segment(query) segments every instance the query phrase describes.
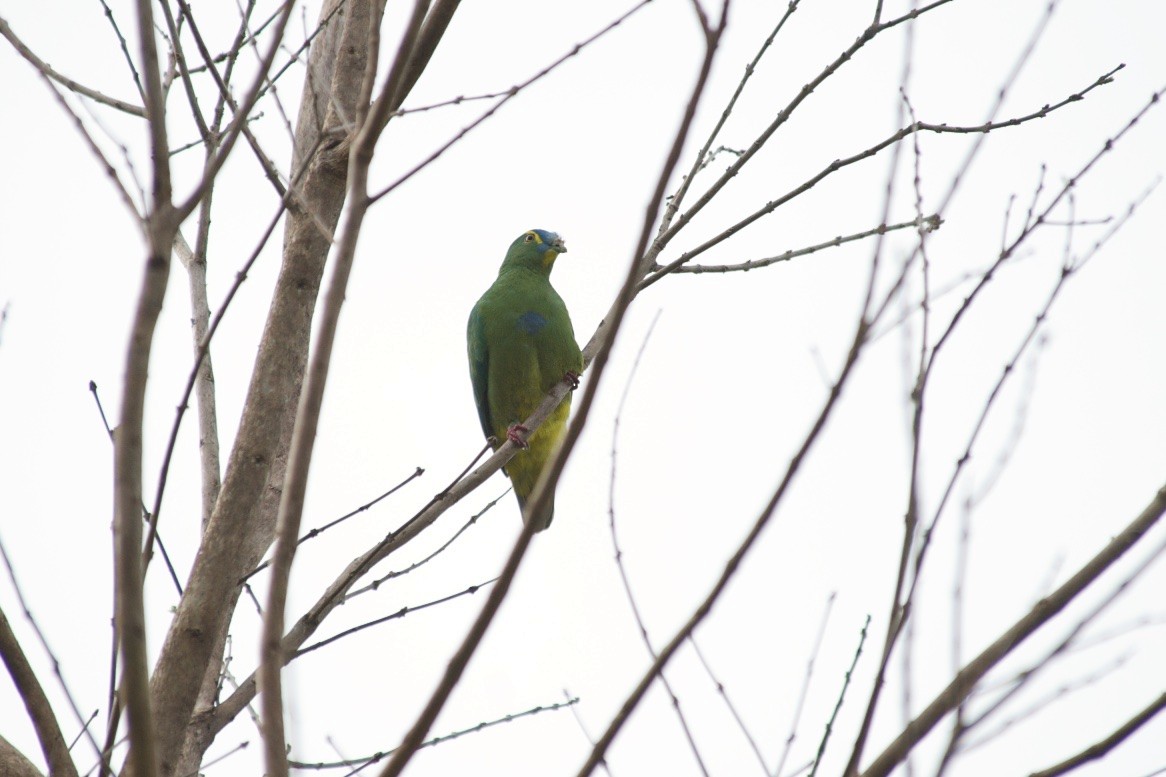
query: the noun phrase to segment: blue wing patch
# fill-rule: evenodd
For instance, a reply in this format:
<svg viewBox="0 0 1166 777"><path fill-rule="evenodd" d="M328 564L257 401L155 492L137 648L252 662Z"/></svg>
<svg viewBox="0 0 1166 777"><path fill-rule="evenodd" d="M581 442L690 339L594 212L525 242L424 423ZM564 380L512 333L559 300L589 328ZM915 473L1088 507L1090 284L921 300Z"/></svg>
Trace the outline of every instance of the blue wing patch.
<svg viewBox="0 0 1166 777"><path fill-rule="evenodd" d="M518 322L519 329L527 334L532 335L537 333L546 326L547 322L543 316L533 311L529 311L524 313L519 317Z"/></svg>

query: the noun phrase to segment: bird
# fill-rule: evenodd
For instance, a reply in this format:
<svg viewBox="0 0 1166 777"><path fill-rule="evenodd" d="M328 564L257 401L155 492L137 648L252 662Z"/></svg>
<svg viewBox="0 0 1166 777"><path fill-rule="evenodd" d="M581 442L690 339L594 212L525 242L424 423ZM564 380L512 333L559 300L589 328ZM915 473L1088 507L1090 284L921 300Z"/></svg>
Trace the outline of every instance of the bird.
<svg viewBox="0 0 1166 777"><path fill-rule="evenodd" d="M523 424L550 389L563 380L575 389L583 369L583 359L565 303L549 282L556 258L567 251L564 240L554 232L533 228L515 239L508 249L496 279L472 308L466 328L470 375L482 430L495 451L508 439L521 448L503 469L510 479L524 519L534 522L534 531L546 530L554 516L553 494L538 516L528 516L525 507L544 468L564 437L570 404L570 394L531 435Z"/></svg>

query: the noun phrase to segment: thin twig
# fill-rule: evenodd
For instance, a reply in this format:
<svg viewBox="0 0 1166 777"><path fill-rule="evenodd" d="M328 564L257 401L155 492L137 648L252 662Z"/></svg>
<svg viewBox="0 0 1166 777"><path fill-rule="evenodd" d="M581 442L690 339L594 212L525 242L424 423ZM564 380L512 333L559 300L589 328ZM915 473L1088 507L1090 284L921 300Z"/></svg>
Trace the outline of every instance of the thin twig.
<svg viewBox="0 0 1166 777"><path fill-rule="evenodd" d="M1142 710L1137 713L1108 736L1084 749L1073 756L1053 766L1031 774L1030 777L1056 777L1069 772L1085 764L1103 757L1123 742L1166 708L1166 692L1164 692Z"/></svg>
<svg viewBox="0 0 1166 777"><path fill-rule="evenodd" d="M913 10L890 21L870 26L859 35L855 42L838 56L813 79L806 84L744 152L690 208L680 215L657 237L656 242L661 247L668 244L677 233L719 193L761 149L778 129L787 122L791 115L811 93L848 61L864 46L882 32L909 21L946 4L952 0L936 0L925 7Z"/></svg>
<svg viewBox="0 0 1166 777"><path fill-rule="evenodd" d="M505 496L511 492L509 488L498 496L489 502L478 512L472 515L450 538L431 553L401 569L392 571L385 575L372 581L369 585L351 591L343 598L346 602L359 595L378 590L381 585L388 581L412 572L431 561L446 550L472 526L476 524L479 518L495 506Z"/></svg>
<svg viewBox="0 0 1166 777"><path fill-rule="evenodd" d="M807 662L805 674L791 721L789 732L784 742L782 751L777 764L773 772L774 777L782 777L787 760L795 740L807 697L811 679L813 675L816 660L820 653L829 619L836 597L836 592L830 592L825 605L817 634ZM814 761L810 761L806 768L812 768Z"/></svg>
<svg viewBox="0 0 1166 777"><path fill-rule="evenodd" d="M470 132L488 119L505 104L522 91L549 74L570 59L617 27L652 0L640 0L637 4L600 30L581 42L574 45L572 49L524 81L501 93L501 98L479 117L464 127L437 149L392 183L369 197L370 204L376 202L399 187L423 169L427 167ZM399 111L391 111L386 117L386 121L396 115L401 115Z"/></svg>
<svg viewBox="0 0 1166 777"><path fill-rule="evenodd" d="M1128 651L1086 674L1078 675L1043 694L1000 720L991 728L984 731L977 737L965 743L959 743L958 751L962 754L968 753L998 739L1015 726L1032 722L1042 711L1051 707L1055 703L1078 691L1091 687L1123 668L1132 656L1132 651ZM1024 672L1013 688L1020 688L1046 666L1034 664L1031 670ZM975 726L983 725L988 718L987 712L974 720L966 726L969 731ZM1058 649L1050 652L1053 657L1064 653L1063 645L1058 645ZM1010 700L1014 695L1011 688L1006 696ZM994 703L993 712L999 710Z"/></svg>
<svg viewBox="0 0 1166 777"><path fill-rule="evenodd" d="M596 742L588 730L581 716L576 708L572 705L571 712L579 728L587 742L593 747ZM604 761L599 764L608 777L613 777L612 773L608 764ZM575 697L564 687L563 692L564 697L569 700Z"/></svg>
<svg viewBox="0 0 1166 777"><path fill-rule="evenodd" d="M546 712L551 712L566 708L572 708L579 703L579 697L569 697L566 701L537 706L518 713L512 713L429 739L420 745L420 747L431 747L470 734L476 733L492 727L512 722L521 718L534 716ZM362 769L376 763L395 752L395 750L390 750L363 757L330 762L315 762L289 761L289 767L304 770L322 770L358 766Z"/></svg>
<svg viewBox="0 0 1166 777"><path fill-rule="evenodd" d="M44 82L59 105L69 116L78 132L94 157L113 185L120 199L136 222L140 223L142 218L141 208L135 203L126 185L122 180L116 169L91 134L79 115L60 92L58 87L45 73L38 71Z"/></svg>
<svg viewBox="0 0 1166 777"><path fill-rule="evenodd" d="M282 652L285 609L291 567L294 560L319 419L343 302L355 257L356 246L368 207L368 171L389 105L388 99L396 88L417 41L427 4L422 0L417 0L386 80L373 107L365 116L366 105L358 102L359 128L349 150L347 197L349 204L336 248L329 285L323 297L318 328L296 412L285 477L278 510L276 536L267 606L262 625L260 678L265 763L269 777L287 777L287 750L284 732L281 670L287 661ZM360 94L371 94L376 65L366 69ZM371 40L379 40L379 23L370 28ZM368 60L375 63L378 45L371 45ZM277 39L277 43L292 7L289 2ZM250 109L250 101L244 101L245 111ZM267 72L270 58L260 72ZM258 94L259 82L255 84L254 96Z"/></svg>
<svg viewBox="0 0 1166 777"><path fill-rule="evenodd" d="M275 164L263 150L250 128L250 118L241 115L241 108L232 94L229 85L230 74L234 64L234 58L228 59L226 72L221 75L211 62L209 50L195 22L188 2L180 0L183 17L188 20L194 41L219 90L219 101L216 107L216 124L214 134L203 135L208 147L207 166L213 164L220 144L217 120L224 104L229 106L235 115L235 121L264 172L267 179L281 198L286 194L281 175ZM294 192L295 206L307 209L307 204ZM241 27L236 39L236 45L243 45L245 27ZM263 69L266 60L264 55L259 55L260 73L268 72ZM184 82L189 79L189 74L183 63L183 74ZM262 96L262 88L253 102L257 102Z"/></svg>
<svg viewBox="0 0 1166 777"><path fill-rule="evenodd" d="M41 59L19 39L6 21L0 17L0 35L6 38L21 56L45 75L71 91L89 98L97 102L138 117L145 117L145 112L143 108L106 95L83 85L61 74Z"/></svg>
<svg viewBox="0 0 1166 777"><path fill-rule="evenodd" d="M426 471L418 466L409 476L380 495L343 515L321 526L311 529L297 540L297 545L301 545L309 540L313 539L350 518L368 510L377 504L398 491L410 482L419 477ZM264 561L258 565L239 582L247 580L270 566L271 561Z"/></svg>
<svg viewBox="0 0 1166 777"><path fill-rule="evenodd" d="M683 253L676 259L663 266L641 283L640 288L646 288L687 262L734 235L746 227L809 190L826 178L842 169L874 156L917 132L923 132L985 135L993 130L1017 125L1044 118L1058 109L1079 101L1089 92L1098 87L1113 82L1112 75L1125 66L1119 66L1100 77L1084 89L1055 104L1045 106L1028 114L996 122L989 121L976 126L958 126L920 122L911 123L870 147L853 155L835 160L799 185L764 205L698 246ZM687 211L661 239L669 238L686 223ZM936 212L941 215L945 210L940 208Z"/></svg>
<svg viewBox="0 0 1166 777"><path fill-rule="evenodd" d="M931 340L931 292L930 259L926 249L926 231L920 227L911 262L917 255L919 259L921 288L920 309L920 329L915 383L909 395L912 411L911 438L911 468L906 541L913 541L917 526L917 517L921 496L919 492L920 470L920 459L922 455L922 430L926 381L926 369ZM909 721L913 705L912 697L914 660L915 620L908 619L901 654L901 687L900 707L902 723ZM914 26L910 25L907 29L905 46L904 71L900 80L901 116L905 112L913 124L919 121L906 91L913 58ZM913 200L917 219L923 220L922 172L922 155L918 132L911 135L913 170L912 184ZM905 777L914 777L913 762L909 757L905 764Z"/></svg>
<svg viewBox="0 0 1166 777"><path fill-rule="evenodd" d="M608 506L610 531L615 561L626 597L642 641L651 659L657 658L630 583L616 531L615 508L615 493L617 465L617 444L622 415L636 372L660 314L658 310L650 324L635 358L619 402L613 422L612 442L610 456L609 495ZM660 678L678 719L679 724L699 770L705 777L709 774L677 695L665 674L661 673Z"/></svg>
<svg viewBox="0 0 1166 777"><path fill-rule="evenodd" d="M105 0L98 0L102 7L105 15L117 39L124 59L131 73L133 81L144 104L146 97L146 93L134 59L130 52L126 38L122 33L110 7Z"/></svg>
<svg viewBox="0 0 1166 777"><path fill-rule="evenodd" d="M105 430L110 440L111 444L115 444L114 432L110 425L100 398L96 381L89 380L88 388L93 397ZM157 542L172 581L180 598L183 593L183 589L160 535L157 535ZM150 522L151 515L144 502L141 505L143 521Z"/></svg>
<svg viewBox="0 0 1166 777"><path fill-rule="evenodd" d="M970 456L970 450L965 450L965 455L956 463L956 469L926 529L921 532L919 544L915 544L918 517L912 510L913 502L909 488L907 518L896 585L883 653L862 726L845 773L849 775L857 774L858 765L878 702L886 667L907 618L933 532L952 492L957 478ZM1157 102L1162 91L1158 91L1132 119L1068 180L1043 211L1008 245L955 312L932 349L917 392L925 391L928 376L934 368L938 354L983 288L990 282L996 271L1042 224L1044 219L1094 166ZM953 183L938 212L943 213L947 203L954 195L957 182ZM1012 370L1008 366L992 393L994 398ZM1035 43L1031 42L1013 71L1018 71ZM1109 81L1118 68L1096 81L1090 89ZM1035 330L1030 330L1015 358L1022 354ZM974 152L969 153L961 170L967 170ZM908 585L907 575L912 562L914 566L914 575ZM1005 93L1002 89L993 111L998 109ZM1056 285L1058 289L1063 281L1069 270ZM1034 36L1043 28L1043 21Z"/></svg>
<svg viewBox="0 0 1166 777"><path fill-rule="evenodd" d="M744 73L733 94L727 102L719 118L696 157L690 170L677 192L670 197L661 224L661 234L666 231L676 214L698 172L706 167L711 158L710 149L732 112L746 85L754 73L757 66L798 6L800 0L790 0L785 11L770 34L763 42L754 57L746 67ZM745 155L746 151L734 151L738 161Z"/></svg>
<svg viewBox="0 0 1166 777"><path fill-rule="evenodd" d="M319 641L300 650L290 658L294 659L314 651L360 631L393 620L400 619L412 613L431 608L465 596L476 594L480 590L495 583L498 578L493 578L482 583L472 585L461 591L415 606L406 606L391 614L359 625L345 630L331 637Z"/></svg>
<svg viewBox="0 0 1166 777"><path fill-rule="evenodd" d="M869 613L860 632L860 638L849 668L845 673L843 684L830 717L826 724L809 777L814 777L817 773L822 761L827 746L839 713L844 702L847 691L855 669L864 647L871 620Z"/></svg>
<svg viewBox="0 0 1166 777"><path fill-rule="evenodd" d="M1007 381L1015 372L1020 360L1033 343L1039 342L1038 335L1044 327L1050 312L1067 282L1083 265L1083 261L1073 261L1067 254L1056 281L1045 302L1003 369L988 395L950 478L930 521L922 532L922 539L914 557L915 573L907 594L907 601L911 600L921 577L923 559L950 497L968 461L991 412ZM1153 191L1153 185L1131 203L1124 215L1102 236L1095 242L1085 260L1096 255L1100 248L1127 223L1138 207ZM1013 250L1019 244L1013 243Z"/></svg>
<svg viewBox="0 0 1166 777"><path fill-rule="evenodd" d="M600 338L590 369L590 377L573 420L561 445L544 468L526 509L528 515L537 515L549 500L565 463L585 424L617 333L634 294L635 281L642 275L642 258L648 244L652 225L657 219L667 182L678 160L710 72L714 55L727 22L728 0L724 1L719 27L705 30L706 48L699 76L691 94L684 114L646 210L641 234L621 290L600 330L607 334ZM397 777L405 767L455 687L503 600L531 541L536 522L527 520L491 594L460 647L451 659L440 683L399 749L382 772L381 777ZM602 752L593 751L593 762L602 757ZM559 381L560 392L566 390L566 381ZM561 394L554 404L563 400Z"/></svg>
<svg viewBox="0 0 1166 777"><path fill-rule="evenodd" d="M1034 633L1053 618L1141 540L1159 521L1166 510L1166 485L1162 486L1140 514L1062 585L1039 602L964 667L904 729L862 773L862 777L885 777L898 765L923 737L973 690L981 678Z"/></svg>
<svg viewBox="0 0 1166 777"><path fill-rule="evenodd" d="M50 766L59 761L62 768L67 770L72 766L72 775L76 776L76 770L63 742L63 737L51 708L10 628L6 616L0 611L4 634L0 636L0 653L26 705L32 705L29 712ZM16 576L12 562L2 541L0 541L0 554L22 613L32 629L51 664L54 675L77 722L96 753L100 756L101 752L64 677L60 663L35 618ZM26 669L22 670L19 665L22 661ZM38 688L40 698L36 699Z"/></svg>
<svg viewBox="0 0 1166 777"><path fill-rule="evenodd" d="M889 225L884 224L868 230L839 237L800 249L790 250L774 256L728 265L717 265L685 264L677 267L672 272L677 274L688 273L697 274L710 273L745 272L838 246L870 237L908 228L914 228L922 232L930 233L936 230L943 224L938 214ZM658 266L652 269L656 271L664 268Z"/></svg>
<svg viewBox="0 0 1166 777"><path fill-rule="evenodd" d="M1060 637L1055 645L1030 666L1011 680L1005 692L966 723L965 730L970 731L982 725L1033 681L1040 673L1053 665L1056 659L1070 652L1079 642L1080 635L1117 601L1123 595L1130 590L1134 582L1142 577L1145 572L1166 549L1165 541L1124 576L1120 583L1077 619L1068 632ZM1007 721L998 728L1002 731L1015 720L1026 719L1047 702L1038 702L1027 711L1024 717L1014 716L1012 721ZM1073 689L1071 685L1060 688L1053 693L1054 698ZM991 739L990 734L980 738L980 743ZM1092 681L1087 678L1085 684Z"/></svg>
<svg viewBox="0 0 1166 777"><path fill-rule="evenodd" d="M216 765L241 752L249 747L250 741L244 740L237 745L226 752L214 758L200 764L199 769L185 774L181 777L200 777L207 768Z"/></svg>
<svg viewBox="0 0 1166 777"><path fill-rule="evenodd" d="M294 0L285 0L281 14L276 24L269 50L257 69L257 74L243 97L234 108L236 114L220 138L217 151L208 161L204 167L201 179L198 184L185 200L173 207L177 216L180 220L193 211L198 204L207 188L211 186L232 150L239 136L249 131L248 125L248 116L258 100L263 83L281 43L284 32L294 6Z"/></svg>
<svg viewBox="0 0 1166 777"><path fill-rule="evenodd" d="M71 758L57 719L40 683L2 609L0 609L0 657L5 665L33 726L51 774L63 777L77 777L77 770ZM83 731L88 729L87 722L82 725Z"/></svg>
<svg viewBox="0 0 1166 777"><path fill-rule="evenodd" d="M579 777L586 777L603 757L607 749L632 712L636 708L659 673L684 641L707 616L741 563L771 519L806 457L821 434L862 351L871 322L867 321L864 311L857 324L852 344L838 378L832 386L819 414L790 463L784 476L748 534L726 564L716 583L687 621L663 649L627 698L579 771Z"/></svg>
<svg viewBox="0 0 1166 777"><path fill-rule="evenodd" d="M247 279L251 270L286 211L297 181L307 170L308 163L314 152L307 154L292 184L282 198L259 240L240 270L236 272L235 278L210 322L205 335L196 352L193 366L189 372L182 396L176 407L176 415L171 427L159 472L151 523L143 554L148 566L152 553L152 541L156 533L171 462L175 451L182 420L189 407L189 401L199 377L202 361L208 354L211 342L240 288Z"/></svg>
<svg viewBox="0 0 1166 777"><path fill-rule="evenodd" d="M741 716L729 697L723 684L714 673L711 666L704 656L696 642L694 637L690 636L689 641L698 659L716 690L721 697L740 731L743 735L760 764L763 774L769 775L770 773L760 749Z"/></svg>

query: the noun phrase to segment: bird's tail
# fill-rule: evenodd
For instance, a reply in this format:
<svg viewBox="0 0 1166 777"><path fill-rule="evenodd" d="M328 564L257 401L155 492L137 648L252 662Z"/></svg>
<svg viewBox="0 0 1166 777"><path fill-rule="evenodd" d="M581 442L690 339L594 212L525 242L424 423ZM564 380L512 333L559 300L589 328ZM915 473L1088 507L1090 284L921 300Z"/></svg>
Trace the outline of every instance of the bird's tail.
<svg viewBox="0 0 1166 777"><path fill-rule="evenodd" d="M554 495L552 494L545 509L537 516L530 516L526 508L526 499L516 493L524 521L531 520L535 521L534 531L537 532L543 531L548 528L552 521L554 512Z"/></svg>

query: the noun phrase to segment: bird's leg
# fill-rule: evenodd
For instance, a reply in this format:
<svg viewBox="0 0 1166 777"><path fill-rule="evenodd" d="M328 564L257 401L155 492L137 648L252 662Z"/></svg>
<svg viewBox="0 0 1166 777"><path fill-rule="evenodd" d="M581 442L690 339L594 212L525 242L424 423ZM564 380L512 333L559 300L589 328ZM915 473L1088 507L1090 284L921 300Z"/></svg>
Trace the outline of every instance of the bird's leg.
<svg viewBox="0 0 1166 777"><path fill-rule="evenodd" d="M508 427L506 435L508 439L521 449L528 449L529 445L524 436L530 429L519 423L514 423Z"/></svg>
<svg viewBox="0 0 1166 777"><path fill-rule="evenodd" d="M563 376L563 380L568 383L572 391L576 390L580 384L580 374L572 370L567 370Z"/></svg>

